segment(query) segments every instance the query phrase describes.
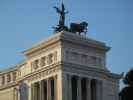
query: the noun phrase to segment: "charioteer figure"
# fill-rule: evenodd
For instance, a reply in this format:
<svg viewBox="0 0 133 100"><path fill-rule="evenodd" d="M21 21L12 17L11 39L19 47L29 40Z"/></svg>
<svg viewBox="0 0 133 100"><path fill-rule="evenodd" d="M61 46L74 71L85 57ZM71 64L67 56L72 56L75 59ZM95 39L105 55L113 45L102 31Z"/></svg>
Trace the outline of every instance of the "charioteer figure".
<svg viewBox="0 0 133 100"><path fill-rule="evenodd" d="M73 22L69 24L71 25L69 27L65 26L65 15L69 12L67 11L66 13L65 8L65 7L62 1L61 8L59 8L55 6L54 8L55 8L57 13L58 13L60 17L58 25L55 27L54 26L54 31L55 33L63 31L63 30L66 31L81 35L81 33L84 33L86 36L87 30L88 23L84 21L79 23L74 22L73 24Z"/></svg>
<svg viewBox="0 0 133 100"><path fill-rule="evenodd" d="M57 27L54 27L55 31L55 32L59 32L63 30L67 30L68 29L65 25L65 15L69 12L67 11L66 13L65 8L63 3L62 1L61 8L61 9L55 6L54 8L55 8L57 13L60 15L59 24L58 23Z"/></svg>

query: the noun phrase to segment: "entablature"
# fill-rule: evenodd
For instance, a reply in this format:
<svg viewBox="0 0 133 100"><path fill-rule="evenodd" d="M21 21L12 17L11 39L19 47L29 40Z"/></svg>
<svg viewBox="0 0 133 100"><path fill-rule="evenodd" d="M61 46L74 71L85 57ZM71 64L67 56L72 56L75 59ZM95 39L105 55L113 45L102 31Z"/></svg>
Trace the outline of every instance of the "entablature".
<svg viewBox="0 0 133 100"><path fill-rule="evenodd" d="M57 33L59 34L55 34L50 37L49 38L38 43L34 45L30 48L24 51L23 52L24 55L28 57L29 56L35 53L36 52L41 50L41 51L45 48L46 49L54 45L55 44L59 44L60 46L60 38L62 34L62 32Z"/></svg>
<svg viewBox="0 0 133 100"><path fill-rule="evenodd" d="M107 70L103 70L98 68L95 68L90 66L90 67L83 65L76 64L72 63L62 62L62 72L64 72L75 75L80 75L86 77L91 77L96 79L109 80L115 83L119 81L119 80L122 76L120 74L116 74L112 73L111 72Z"/></svg>
<svg viewBox="0 0 133 100"><path fill-rule="evenodd" d="M4 71L1 73L0 74L0 87L4 87L5 85L5 87L9 85L14 83L15 81L16 83L17 75L17 70L15 66L14 68Z"/></svg>

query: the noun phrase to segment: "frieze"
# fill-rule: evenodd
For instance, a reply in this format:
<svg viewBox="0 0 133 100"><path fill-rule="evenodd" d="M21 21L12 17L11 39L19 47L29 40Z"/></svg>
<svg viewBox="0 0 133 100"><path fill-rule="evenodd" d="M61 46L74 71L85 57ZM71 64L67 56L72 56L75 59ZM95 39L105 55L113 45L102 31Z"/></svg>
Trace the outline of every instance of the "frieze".
<svg viewBox="0 0 133 100"><path fill-rule="evenodd" d="M34 61L31 62L31 68L32 72L37 70L37 69L45 67L52 64L57 63L57 58L58 60L57 55L57 51L55 51L39 58L34 60ZM45 58L45 59L44 60L44 58Z"/></svg>
<svg viewBox="0 0 133 100"><path fill-rule="evenodd" d="M18 85L17 82L13 82L2 86L0 86L0 90L8 88L17 86Z"/></svg>
<svg viewBox="0 0 133 100"><path fill-rule="evenodd" d="M43 77L45 77L51 74L58 72L60 69L59 65L58 67L56 66L57 67L53 67L49 69L45 70L41 72L36 73L34 72L33 76L32 74L30 75L29 76L27 79L29 82L32 81L39 79Z"/></svg>
<svg viewBox="0 0 133 100"><path fill-rule="evenodd" d="M22 53L25 53L23 54L30 58L33 57L38 56L36 55L41 55L43 52L51 50L52 48L59 47L57 46L61 43L57 41L59 41L59 39L57 38L52 38L48 41L47 42L49 43L46 43L46 41L41 43L36 46L34 46L31 48L27 50L26 50ZM47 45L50 44L52 45ZM51 41L50 42L50 40L51 40Z"/></svg>
<svg viewBox="0 0 133 100"><path fill-rule="evenodd" d="M79 74L77 75L89 76L97 78L107 79L111 79L110 78L108 75L111 73L107 70L104 70L96 68L86 66L70 63L64 62L63 65L62 71L72 73Z"/></svg>

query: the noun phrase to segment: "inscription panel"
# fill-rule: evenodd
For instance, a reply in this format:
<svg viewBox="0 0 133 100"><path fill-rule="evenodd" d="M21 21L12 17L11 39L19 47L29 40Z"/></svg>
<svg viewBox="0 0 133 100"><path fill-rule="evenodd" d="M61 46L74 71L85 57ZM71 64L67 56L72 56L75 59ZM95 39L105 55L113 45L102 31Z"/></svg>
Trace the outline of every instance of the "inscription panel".
<svg viewBox="0 0 133 100"><path fill-rule="evenodd" d="M104 58L97 56L88 55L83 53L80 53L72 51L66 51L66 52L65 56L66 54L65 61L68 62L78 64L89 66L97 66L102 68L104 65Z"/></svg>

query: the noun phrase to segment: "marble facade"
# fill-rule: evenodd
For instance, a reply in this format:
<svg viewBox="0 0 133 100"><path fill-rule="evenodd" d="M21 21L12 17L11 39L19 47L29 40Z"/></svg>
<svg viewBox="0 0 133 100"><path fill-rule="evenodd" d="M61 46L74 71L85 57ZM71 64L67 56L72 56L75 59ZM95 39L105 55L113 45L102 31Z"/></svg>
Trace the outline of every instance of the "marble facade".
<svg viewBox="0 0 133 100"><path fill-rule="evenodd" d="M118 100L119 83L120 75L112 73L108 70L106 62L106 53L110 49L105 43L94 40L90 38L63 31L52 36L47 39L40 42L34 45L30 48L24 51L23 53L26 58L25 60L15 65L14 67L0 72L0 100L114 100ZM25 91L25 87L20 88L23 81L27 86L27 93L22 95L20 91ZM25 97L27 94L27 99Z"/></svg>

